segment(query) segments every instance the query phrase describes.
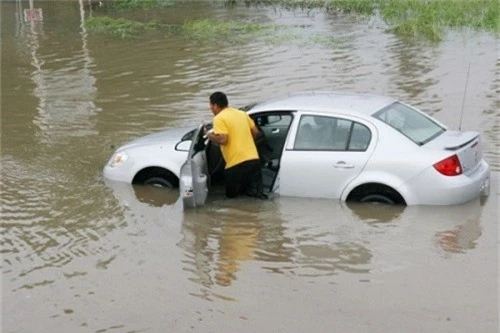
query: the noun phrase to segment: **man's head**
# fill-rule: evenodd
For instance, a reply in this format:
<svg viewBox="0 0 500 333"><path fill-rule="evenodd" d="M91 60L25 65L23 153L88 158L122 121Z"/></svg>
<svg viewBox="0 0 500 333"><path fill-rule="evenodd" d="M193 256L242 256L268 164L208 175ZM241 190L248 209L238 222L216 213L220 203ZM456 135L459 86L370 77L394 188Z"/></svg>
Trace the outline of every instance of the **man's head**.
<svg viewBox="0 0 500 333"><path fill-rule="evenodd" d="M218 91L211 94L209 104L210 104L210 108L214 115L218 114L220 111L228 106L228 100L226 94L222 92Z"/></svg>

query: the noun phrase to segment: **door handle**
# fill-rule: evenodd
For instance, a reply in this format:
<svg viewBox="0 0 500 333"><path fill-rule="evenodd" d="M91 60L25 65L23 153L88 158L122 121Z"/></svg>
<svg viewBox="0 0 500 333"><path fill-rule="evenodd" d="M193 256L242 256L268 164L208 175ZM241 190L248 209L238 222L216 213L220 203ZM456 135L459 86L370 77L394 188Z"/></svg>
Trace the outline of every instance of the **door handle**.
<svg viewBox="0 0 500 333"><path fill-rule="evenodd" d="M272 129L271 133L276 134L278 134L280 131L280 129Z"/></svg>
<svg viewBox="0 0 500 333"><path fill-rule="evenodd" d="M335 167L333 168L351 169L355 167L354 166L353 164L347 164L346 162L342 161L339 162L333 166Z"/></svg>

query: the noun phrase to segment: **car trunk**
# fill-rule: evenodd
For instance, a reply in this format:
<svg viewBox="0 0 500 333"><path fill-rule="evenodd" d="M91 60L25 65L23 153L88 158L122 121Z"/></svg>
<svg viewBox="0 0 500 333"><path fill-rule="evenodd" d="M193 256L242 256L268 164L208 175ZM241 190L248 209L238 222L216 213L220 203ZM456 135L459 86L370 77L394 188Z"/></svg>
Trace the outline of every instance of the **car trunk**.
<svg viewBox="0 0 500 333"><path fill-rule="evenodd" d="M482 158L482 146L479 133L471 131L464 132L462 131L447 131L425 145L425 148L449 151L452 154L456 154L459 159L464 174L466 174L473 171L480 162Z"/></svg>

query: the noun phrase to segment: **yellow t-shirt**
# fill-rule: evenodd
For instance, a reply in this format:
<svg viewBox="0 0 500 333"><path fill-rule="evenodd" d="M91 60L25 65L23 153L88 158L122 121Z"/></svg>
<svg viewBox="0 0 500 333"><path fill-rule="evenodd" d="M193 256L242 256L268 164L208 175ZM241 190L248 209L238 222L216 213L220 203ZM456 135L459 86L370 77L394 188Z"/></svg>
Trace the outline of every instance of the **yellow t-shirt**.
<svg viewBox="0 0 500 333"><path fill-rule="evenodd" d="M249 160L258 159L259 157L251 131L251 128L255 127L255 124L246 112L231 107L227 107L217 114L214 118L214 134L224 134L228 136L227 144L221 145L222 154L226 163L226 169Z"/></svg>

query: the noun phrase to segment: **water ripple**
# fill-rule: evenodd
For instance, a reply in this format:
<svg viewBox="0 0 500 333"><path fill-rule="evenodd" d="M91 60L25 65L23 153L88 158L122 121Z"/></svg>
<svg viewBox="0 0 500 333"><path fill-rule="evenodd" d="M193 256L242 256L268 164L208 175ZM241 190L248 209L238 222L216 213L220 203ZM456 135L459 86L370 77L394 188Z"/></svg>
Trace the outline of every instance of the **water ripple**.
<svg viewBox="0 0 500 333"><path fill-rule="evenodd" d="M102 215L102 211L97 204L100 199L95 199L95 191L100 189L94 186L89 186L84 192L81 188L68 186L73 182L69 174L51 174L52 170L42 167L45 161L39 160L29 166L8 156L4 156L2 160L3 172L0 186L2 193L1 201L2 207L2 221L0 226L2 253L12 255L30 263L29 265L19 265L11 260L4 260L4 269L12 273L12 269L16 268L18 277L23 277L37 271L52 267L64 267L76 257L95 255L108 249L95 248L92 243L102 238L107 231L114 228L114 222L100 219L95 217ZM15 185L20 183L25 186L20 190ZM103 209L108 207L104 201Z"/></svg>

